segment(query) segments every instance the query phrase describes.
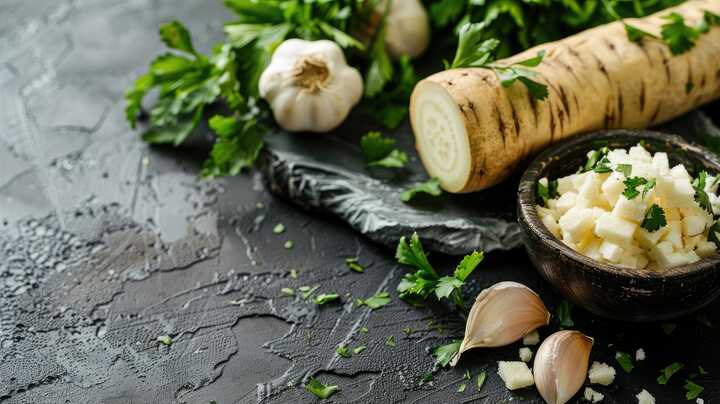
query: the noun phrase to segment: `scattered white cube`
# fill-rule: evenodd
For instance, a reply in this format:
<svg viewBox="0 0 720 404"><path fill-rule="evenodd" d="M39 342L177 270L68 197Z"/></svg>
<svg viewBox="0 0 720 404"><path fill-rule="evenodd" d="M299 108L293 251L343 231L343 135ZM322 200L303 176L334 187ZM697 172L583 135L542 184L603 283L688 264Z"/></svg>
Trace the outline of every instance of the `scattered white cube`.
<svg viewBox="0 0 720 404"><path fill-rule="evenodd" d="M652 156L645 148L640 145L632 146L628 151L628 155L633 158L641 161L652 162Z"/></svg>
<svg viewBox="0 0 720 404"><path fill-rule="evenodd" d="M606 213L596 220L594 231L597 236L620 245L626 244L631 242L638 224Z"/></svg>
<svg viewBox="0 0 720 404"><path fill-rule="evenodd" d="M642 348L640 348L636 351L635 356L635 360L638 361L642 361L646 359L646 355L644 349Z"/></svg>
<svg viewBox="0 0 720 404"><path fill-rule="evenodd" d="M655 404L655 400L653 396L647 391L643 389L640 393L635 396L638 400L638 404Z"/></svg>
<svg viewBox="0 0 720 404"><path fill-rule="evenodd" d="M537 345L541 339L537 330L533 330L533 331L529 333L523 337L523 345Z"/></svg>
<svg viewBox="0 0 720 404"><path fill-rule="evenodd" d="M606 386L610 385L614 380L616 373L615 369L613 367L606 364L595 361L592 364L588 374L590 382L593 384L598 384Z"/></svg>
<svg viewBox="0 0 720 404"><path fill-rule="evenodd" d="M670 170L670 175L675 178L678 179L686 179L690 180L690 176L683 164L679 164L675 166Z"/></svg>
<svg viewBox="0 0 720 404"><path fill-rule="evenodd" d="M574 178L575 174L569 176L558 178L558 185L557 189L559 194L563 195L568 192L575 191L576 189L574 185Z"/></svg>
<svg viewBox="0 0 720 404"><path fill-rule="evenodd" d="M525 347L521 347L519 350L519 356L521 360L522 361L527 363L528 362L532 359L533 353L529 348Z"/></svg>
<svg viewBox="0 0 720 404"><path fill-rule="evenodd" d="M664 226L659 229L655 231L650 232L641 227L636 230L635 237L639 244L641 246L646 249L650 249L656 245L660 240L660 239L666 235L669 229L667 226Z"/></svg>
<svg viewBox="0 0 720 404"><path fill-rule="evenodd" d="M604 396L604 395L596 391L589 387L586 387L584 391L584 399L592 403L597 403L603 400Z"/></svg>
<svg viewBox="0 0 720 404"><path fill-rule="evenodd" d="M501 378L509 390L514 390L534 385L534 379L531 371L525 362L519 361L498 361L498 374Z"/></svg>

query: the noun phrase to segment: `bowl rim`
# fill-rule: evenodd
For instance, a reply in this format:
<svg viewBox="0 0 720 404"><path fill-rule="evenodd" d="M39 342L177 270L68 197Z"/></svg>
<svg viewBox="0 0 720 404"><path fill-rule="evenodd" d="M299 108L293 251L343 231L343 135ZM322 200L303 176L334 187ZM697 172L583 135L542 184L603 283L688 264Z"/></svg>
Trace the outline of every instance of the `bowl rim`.
<svg viewBox="0 0 720 404"><path fill-rule="evenodd" d="M631 279L668 279L681 278L698 275L698 273L720 268L720 253L696 262L670 268L661 272L643 269L626 268L599 262L569 247L551 233L541 221L536 210L536 185L541 173L554 162L561 160L566 155L579 147L590 151L594 142L603 140L639 143L643 139L651 139L657 142L666 142L675 149L683 150L689 156L703 165L712 167L720 175L720 162L709 149L689 142L679 136L656 131L632 129L616 129L595 132L575 137L569 140L560 142L545 149L530 163L521 178L518 190L518 219L524 232L531 232L543 244L558 251L571 260L577 263L586 270L591 269Z"/></svg>

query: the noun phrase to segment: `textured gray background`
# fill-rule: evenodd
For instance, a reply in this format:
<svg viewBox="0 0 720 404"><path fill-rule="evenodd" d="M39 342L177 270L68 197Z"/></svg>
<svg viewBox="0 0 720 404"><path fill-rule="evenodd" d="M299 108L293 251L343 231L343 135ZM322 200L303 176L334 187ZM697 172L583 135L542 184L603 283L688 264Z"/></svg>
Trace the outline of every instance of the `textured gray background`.
<svg viewBox="0 0 720 404"><path fill-rule="evenodd" d="M428 349L461 334L462 321L436 303L420 310L399 301L393 289L406 269L395 265L392 252L357 235L346 224L324 215L304 212L269 195L259 176L251 174L208 183L196 176L206 145L201 141L179 149L149 149L124 123L122 95L124 89L162 47L156 36L158 23L177 18L187 23L203 50L220 38L220 23L231 18L218 1L49 1L6 0L0 3L0 380L0 403L185 403L310 402L315 398L296 384L312 375L342 388L329 402L396 402L540 402L534 390L507 392L495 372L495 361L516 359L518 346L471 352L456 369L438 371L432 384L420 384L421 375L434 367ZM683 380L691 371L677 374L666 387L654 382L659 369L676 360L693 369L699 364L711 373L695 380L706 387L705 402L720 401L719 313L715 305L678 322L676 331L666 337L659 324L623 324L604 320L575 309L576 328L596 338L592 358L610 362L616 349L631 352L642 346L649 356L629 375L620 371L615 385L596 389L607 394L606 403L628 403L644 387L662 402L684 402ZM518 280L539 291L553 312L558 299L538 277L522 251L493 252L472 278L469 295L499 280ZM320 291L343 294L342 303L319 306L280 294L281 288L320 284ZM354 297L366 297L384 289L392 292L393 303L373 312L352 305ZM466 369L489 372L488 383L479 395L472 380L464 394L455 392ZM366 351L350 360L336 357L333 350L339 343L368 346ZM356 255L369 267L363 275L346 271L343 258ZM456 259L432 255L438 267L449 271ZM176 341L171 347L157 345L156 337L170 333ZM288 230L280 236L272 233L273 225L283 222ZM384 345L390 334L398 340L395 348ZM291 251L281 247L287 239L296 242ZM556 329L555 324L542 330L544 336ZM288 275L293 268L300 273L296 280ZM366 335L357 331L363 326L370 328Z"/></svg>

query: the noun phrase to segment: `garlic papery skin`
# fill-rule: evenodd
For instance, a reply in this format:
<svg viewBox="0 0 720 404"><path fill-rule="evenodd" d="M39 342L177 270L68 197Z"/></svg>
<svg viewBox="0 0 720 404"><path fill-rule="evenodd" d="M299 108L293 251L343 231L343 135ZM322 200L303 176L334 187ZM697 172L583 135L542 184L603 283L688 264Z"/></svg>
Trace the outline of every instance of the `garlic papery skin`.
<svg viewBox="0 0 720 404"><path fill-rule="evenodd" d="M453 366L457 363L462 353L467 350L479 347L498 347L513 343L537 328L548 324L551 316L549 312L538 295L533 291L524 285L516 282L504 281L496 284L482 291L477 297L470 311L466 324L465 335L458 352L451 362Z"/></svg>
<svg viewBox="0 0 720 404"><path fill-rule="evenodd" d="M376 7L378 12L383 13L387 12L385 20L385 43L387 51L394 59L398 59L404 55L414 58L421 55L427 48L430 40L430 28L428 15L420 0L381 0Z"/></svg>
<svg viewBox="0 0 720 404"><path fill-rule="evenodd" d="M336 43L328 40L308 41L297 39L288 39L278 46L273 55L270 63L260 76L259 83L259 94L270 104L275 120L282 128L291 131L327 132L339 126L345 119L350 111L359 101L363 92L363 82L359 71L348 65L341 49Z"/></svg>
<svg viewBox="0 0 720 404"><path fill-rule="evenodd" d="M589 357L593 344L593 339L577 331L564 330L555 333L544 340L536 353L533 369L535 384L540 394L548 404L563 404L570 400L582 387L587 376Z"/></svg>

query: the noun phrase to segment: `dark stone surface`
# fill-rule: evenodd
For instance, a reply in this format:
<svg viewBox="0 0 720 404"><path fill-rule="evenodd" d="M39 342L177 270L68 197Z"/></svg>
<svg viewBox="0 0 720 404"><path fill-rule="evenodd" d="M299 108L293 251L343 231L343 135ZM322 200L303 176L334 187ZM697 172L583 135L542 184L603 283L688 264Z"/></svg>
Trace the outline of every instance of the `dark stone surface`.
<svg viewBox="0 0 720 404"><path fill-rule="evenodd" d="M124 123L122 96L124 89L162 47L156 36L158 23L176 18L187 22L203 51L220 38L221 22L231 18L218 1L82 0L73 1L7 0L0 4L0 387L0 403L183 403L312 402L315 398L296 385L311 376L341 386L333 402L478 402L540 401L535 390L507 392L495 372L495 361L516 359L518 346L467 353L457 369L437 371L433 383L420 384L421 375L434 367L428 350L461 334L464 321L439 304L417 309L399 301L393 289L406 269L396 266L391 251L356 234L347 224L326 215L302 211L269 195L257 174L206 182L197 177L203 145L171 149L149 149ZM714 305L695 315L676 321L677 328L668 337L658 324L627 324L608 321L575 309L576 328L596 338L592 358L612 363L615 350L631 352L642 346L649 356L630 375L619 371L616 383L602 390L608 403L628 403L644 387L662 402L684 402L682 382L699 364L711 373L695 379L706 388L705 401L720 400L718 336L720 314ZM493 252L469 282L468 298L498 280L518 280L537 290L552 310L559 300L533 270L523 251ZM318 284L321 291L342 294L342 303L321 306L279 293L281 288ZM392 291L393 303L376 311L353 306L354 297L366 297L380 290ZM488 381L479 395L471 382L464 394L455 392L466 371L488 370ZM685 362L687 368L664 387L655 382L659 369L674 361ZM348 360L333 354L340 343L368 346L365 352ZM369 267L363 275L347 271L342 261L354 255ZM450 271L457 259L437 254L431 259L442 271ZM168 334L176 341L170 346L158 345L156 337ZM288 231L276 236L271 228L283 222ZM395 348L384 344L390 334L398 340ZM544 337L558 327L554 323L540 332ZM295 241L294 249L283 249L286 239Z"/></svg>

